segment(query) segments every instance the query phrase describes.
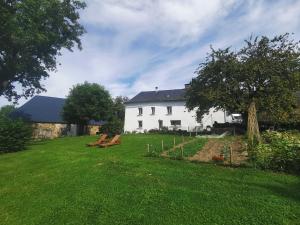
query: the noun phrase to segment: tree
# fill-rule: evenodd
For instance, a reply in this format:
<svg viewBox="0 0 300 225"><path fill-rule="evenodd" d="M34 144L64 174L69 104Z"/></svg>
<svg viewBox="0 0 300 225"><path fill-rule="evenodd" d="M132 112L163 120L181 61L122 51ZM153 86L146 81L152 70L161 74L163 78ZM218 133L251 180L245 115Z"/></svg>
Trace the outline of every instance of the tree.
<svg viewBox="0 0 300 225"><path fill-rule="evenodd" d="M10 152L17 151L25 149L25 148L31 139L33 130L32 125L24 121L20 118L11 118L10 114L15 110L14 106L9 105L7 106L3 106L0 110L0 153L5 152Z"/></svg>
<svg viewBox="0 0 300 225"><path fill-rule="evenodd" d="M129 100L128 97L122 96L117 96L117 97L113 99L113 112L111 115L111 116L101 128L100 130L102 133L106 133L110 135L111 136L113 135L122 133L124 125L125 115L125 102Z"/></svg>
<svg viewBox="0 0 300 225"><path fill-rule="evenodd" d="M40 81L48 77L50 71L55 71L57 62L56 57L60 55L63 48L67 49L71 51L75 45L81 50L81 42L79 38L84 32L84 28L79 23L79 10L85 8L85 3L79 0L5 0L0 2L0 96L4 96L10 100L17 100L22 96L27 97L31 96L36 92L38 93L45 90ZM21 87L22 91L18 93L15 87Z"/></svg>
<svg viewBox="0 0 300 225"><path fill-rule="evenodd" d="M216 50L213 49L208 55L205 62L201 64L196 71L197 77L192 80L186 95L187 99L187 106L190 110L198 106L197 113L199 119L212 107L229 111L230 112L241 112L247 120L247 134L250 141L260 140L259 128L257 118L257 112L262 112L267 113L273 117L280 118L288 116L288 113L293 111L296 105L296 91L300 89L300 58L299 43L289 39L289 34L284 34L270 39L265 36L253 38L251 37L245 41L246 45L237 51L233 51L229 48Z"/></svg>
<svg viewBox="0 0 300 225"><path fill-rule="evenodd" d="M126 103L129 99L128 97L124 96L116 96L118 97L114 98L114 102L113 106L114 110L113 110L117 118L121 120L124 124L125 114L125 101Z"/></svg>
<svg viewBox="0 0 300 225"><path fill-rule="evenodd" d="M12 105L5 105L6 106L2 106L0 109L0 118L9 118L9 116L15 109L16 108Z"/></svg>
<svg viewBox="0 0 300 225"><path fill-rule="evenodd" d="M81 127L87 125L90 120L95 120L97 121L102 120L106 120L110 118L112 113L112 108L113 102L111 97L108 91L102 86L98 84L85 82L84 84L78 84L74 86L70 91L63 108L63 116L64 120L70 123L77 124Z"/></svg>
<svg viewBox="0 0 300 225"><path fill-rule="evenodd" d="M100 127L100 131L101 133L105 133L107 134L111 137L117 134L121 134L123 130L124 123L118 118L116 116L112 116L107 122Z"/></svg>

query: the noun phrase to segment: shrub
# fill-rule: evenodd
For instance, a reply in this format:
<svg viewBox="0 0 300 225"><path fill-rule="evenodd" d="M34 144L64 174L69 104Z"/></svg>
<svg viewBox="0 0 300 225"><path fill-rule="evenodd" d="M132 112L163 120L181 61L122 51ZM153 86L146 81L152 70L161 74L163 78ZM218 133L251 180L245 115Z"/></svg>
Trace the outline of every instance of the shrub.
<svg viewBox="0 0 300 225"><path fill-rule="evenodd" d="M31 139L33 130L31 125L27 123L20 119L17 119L13 120L9 118L5 117L1 117L0 120L0 152L11 152L23 150Z"/></svg>
<svg viewBox="0 0 300 225"><path fill-rule="evenodd" d="M294 134L287 132L281 132L283 133L273 131L271 132L266 132L262 134L263 139L263 143L257 145L253 150L251 155L254 162L258 167L265 169L271 169L277 171L300 173L300 140Z"/></svg>
<svg viewBox="0 0 300 225"><path fill-rule="evenodd" d="M100 127L100 131L101 133L105 133L109 135L110 136L112 136L116 134L121 134L123 129L123 124L121 120L115 117L114 117L108 121L103 125Z"/></svg>

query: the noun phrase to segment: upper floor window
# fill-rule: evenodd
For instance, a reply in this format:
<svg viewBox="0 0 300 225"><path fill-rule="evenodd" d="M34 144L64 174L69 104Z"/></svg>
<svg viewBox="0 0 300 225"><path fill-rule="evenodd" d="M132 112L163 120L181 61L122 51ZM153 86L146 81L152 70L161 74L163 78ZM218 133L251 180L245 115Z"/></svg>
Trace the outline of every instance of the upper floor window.
<svg viewBox="0 0 300 225"><path fill-rule="evenodd" d="M167 106L167 114L170 115L172 114L172 107L171 106Z"/></svg>
<svg viewBox="0 0 300 225"><path fill-rule="evenodd" d="M151 115L155 115L155 107L151 107Z"/></svg>
<svg viewBox="0 0 300 225"><path fill-rule="evenodd" d="M143 113L143 108L138 108L138 115L142 115Z"/></svg>

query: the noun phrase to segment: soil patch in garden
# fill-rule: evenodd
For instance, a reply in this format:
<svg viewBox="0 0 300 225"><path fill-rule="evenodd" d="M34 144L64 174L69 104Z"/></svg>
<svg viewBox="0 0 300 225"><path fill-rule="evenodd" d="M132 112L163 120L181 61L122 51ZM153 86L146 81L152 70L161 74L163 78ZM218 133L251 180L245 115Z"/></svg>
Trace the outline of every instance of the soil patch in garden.
<svg viewBox="0 0 300 225"><path fill-rule="evenodd" d="M212 158L215 156L219 156L222 154L226 144L226 141L221 139L210 139L206 144L203 149L199 151L193 156L188 158L188 160L192 161L207 162L212 162ZM235 140L229 142L229 146L232 150L232 154L231 159L232 159L231 164L236 165L240 165L245 163L247 159L247 152L243 143L241 139L240 138L236 138ZM225 158L224 163L226 165L230 164L230 154Z"/></svg>
<svg viewBox="0 0 300 225"><path fill-rule="evenodd" d="M211 161L213 156L216 155L220 155L223 144L220 140L216 139L210 139L206 144L203 149L197 152L194 156L190 157L189 158L190 161L196 161L209 162Z"/></svg>

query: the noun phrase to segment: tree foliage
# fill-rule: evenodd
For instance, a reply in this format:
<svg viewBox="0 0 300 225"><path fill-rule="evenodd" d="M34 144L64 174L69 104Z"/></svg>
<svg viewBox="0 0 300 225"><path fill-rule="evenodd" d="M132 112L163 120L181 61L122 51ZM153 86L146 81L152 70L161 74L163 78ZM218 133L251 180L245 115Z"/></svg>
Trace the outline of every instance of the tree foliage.
<svg viewBox="0 0 300 225"><path fill-rule="evenodd" d="M112 112L113 112L104 125L101 126L100 131L102 133L106 133L110 135L111 136L122 133L124 125L125 115L125 102L129 100L128 97L122 96L117 96L117 97L113 99L113 105Z"/></svg>
<svg viewBox="0 0 300 225"><path fill-rule="evenodd" d="M124 96L116 96L118 97L114 98L113 111L116 117L122 121L123 122L124 122L125 116L125 101L126 103L129 99L128 97Z"/></svg>
<svg viewBox="0 0 300 225"><path fill-rule="evenodd" d="M4 105L6 106L2 106L0 109L0 118L8 118L11 113L15 110L15 107L12 105Z"/></svg>
<svg viewBox="0 0 300 225"><path fill-rule="evenodd" d="M104 124L100 127L100 131L101 133L105 133L109 135L109 136L113 136L117 134L121 134L123 130L124 123L120 119L115 116L113 116Z"/></svg>
<svg viewBox="0 0 300 225"><path fill-rule="evenodd" d="M84 29L79 23L79 10L85 8L85 3L79 0L26 0L22 1L18 0L2 0L0 4L0 95L6 96L10 100L14 99L16 100L22 96L27 97L45 90L40 81L48 77L50 72L56 70L57 56L60 55L63 48L70 50L76 45L81 49L81 43L79 37L84 33ZM21 87L22 91L18 92L15 87Z"/></svg>
<svg viewBox="0 0 300 225"><path fill-rule="evenodd" d="M13 111L15 109L14 106L3 106L0 110L0 152L10 152L23 150L31 139L33 130L31 124L26 123L26 122L19 118L15 118L15 119L10 118L10 115Z"/></svg>
<svg viewBox="0 0 300 225"><path fill-rule="evenodd" d="M199 68L196 71L197 77L192 79L190 87L187 92L187 106L190 110L198 106L197 115L200 119L212 107L226 110L230 112L239 112L244 115L248 115L248 137L252 140L259 137L258 125L255 111L267 113L270 117L282 120L290 115L296 106L296 91L300 89L300 59L299 42L290 39L289 34L284 34L270 39L265 36L253 38L251 37L245 41L245 46L235 52L230 48L215 50L213 49L208 55L205 62L200 64Z"/></svg>
<svg viewBox="0 0 300 225"><path fill-rule="evenodd" d="M112 113L112 109L113 103L112 99L108 91L102 86L98 84L85 82L84 84L80 84L73 86L66 100L63 110L63 117L67 122L77 124L86 125L91 120L96 120L96 121L109 119Z"/></svg>

